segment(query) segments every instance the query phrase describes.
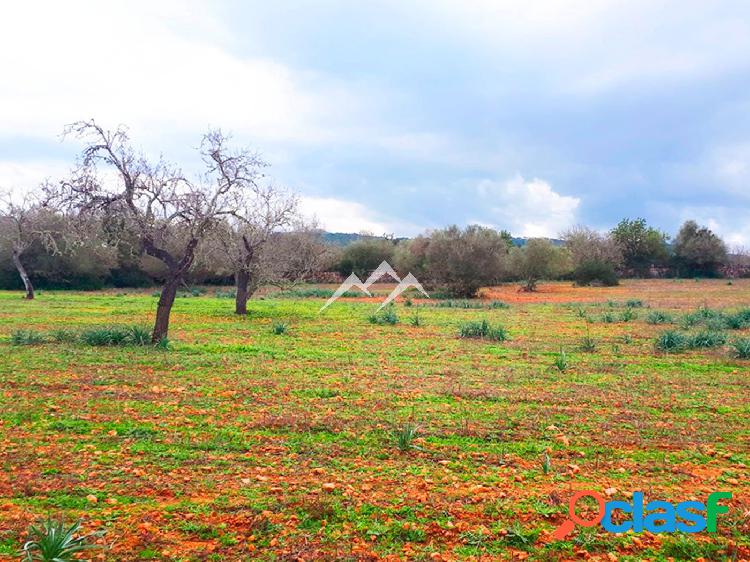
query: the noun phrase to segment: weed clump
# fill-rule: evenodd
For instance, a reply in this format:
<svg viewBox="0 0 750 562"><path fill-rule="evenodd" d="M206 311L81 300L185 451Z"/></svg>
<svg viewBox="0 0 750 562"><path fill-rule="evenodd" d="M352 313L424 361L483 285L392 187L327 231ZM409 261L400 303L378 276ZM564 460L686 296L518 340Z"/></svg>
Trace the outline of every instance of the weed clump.
<svg viewBox="0 0 750 562"><path fill-rule="evenodd" d="M462 338L468 338L485 339L493 341L504 341L508 339L508 334L504 327L500 326L493 326L488 323L486 319L479 322L468 322L461 325L459 329L459 336Z"/></svg>
<svg viewBox="0 0 750 562"><path fill-rule="evenodd" d="M581 339L581 342L579 348L582 352L591 353L596 352L597 348L597 343L595 339L588 335Z"/></svg>
<svg viewBox="0 0 750 562"><path fill-rule="evenodd" d="M288 331L288 324L283 322L273 322L272 326L272 330L271 330L274 335L285 335Z"/></svg>
<svg viewBox="0 0 750 562"><path fill-rule="evenodd" d="M743 359L750 359L750 338L737 338L732 343L733 353L736 358Z"/></svg>
<svg viewBox="0 0 750 562"><path fill-rule="evenodd" d="M676 352L684 350L688 347L688 338L681 333L673 330L668 330L659 335L655 344L656 349L666 352Z"/></svg>
<svg viewBox="0 0 750 562"><path fill-rule="evenodd" d="M706 330L693 335L688 338L688 347L692 349L703 348L713 348L721 346L725 344L727 340L726 335L721 332Z"/></svg>
<svg viewBox="0 0 750 562"><path fill-rule="evenodd" d="M568 358L562 346L559 353L556 356L553 364L560 372L564 372L569 366Z"/></svg>
<svg viewBox="0 0 750 562"><path fill-rule="evenodd" d="M80 333L79 338L80 342L86 345L98 347L107 346L124 346L128 345L139 346L143 346L150 345L151 341L150 332L145 328L138 326L127 327L123 326L117 326L113 327L104 327L87 329Z"/></svg>
<svg viewBox="0 0 750 562"><path fill-rule="evenodd" d="M412 449L419 449L413 443L419 432L419 425L410 422L395 430L394 435L397 446L401 451L406 452Z"/></svg>
<svg viewBox="0 0 750 562"><path fill-rule="evenodd" d="M14 345L37 345L45 343L46 339L43 334L40 333L33 330L16 330L11 335L11 343Z"/></svg>
<svg viewBox="0 0 750 562"><path fill-rule="evenodd" d="M646 322L653 325L662 324L670 324L674 322L673 317L669 314L662 311L650 311L646 318Z"/></svg>
<svg viewBox="0 0 750 562"><path fill-rule="evenodd" d="M372 324L385 325L394 325L398 323L399 319L397 315L393 306L389 304L389 306L373 314L368 317L368 321Z"/></svg>

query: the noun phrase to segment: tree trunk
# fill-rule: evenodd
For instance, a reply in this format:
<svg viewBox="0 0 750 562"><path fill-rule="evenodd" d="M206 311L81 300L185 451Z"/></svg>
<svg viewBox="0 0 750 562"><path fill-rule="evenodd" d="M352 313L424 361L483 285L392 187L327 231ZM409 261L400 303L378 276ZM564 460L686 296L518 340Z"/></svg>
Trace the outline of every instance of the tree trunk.
<svg viewBox="0 0 750 562"><path fill-rule="evenodd" d="M250 296L248 288L250 277L249 271L241 270L235 273L236 296L235 301L235 314L240 315L247 315L247 302Z"/></svg>
<svg viewBox="0 0 750 562"><path fill-rule="evenodd" d="M30 300L34 299L34 289L30 279L20 259L20 255L18 251L14 250L12 253L12 259L15 266L24 284L26 292L25 299Z"/></svg>
<svg viewBox="0 0 750 562"><path fill-rule="evenodd" d="M167 338L171 311L181 279L181 277L172 277L167 280L161 291L156 314L156 318L152 335L152 343L156 344Z"/></svg>

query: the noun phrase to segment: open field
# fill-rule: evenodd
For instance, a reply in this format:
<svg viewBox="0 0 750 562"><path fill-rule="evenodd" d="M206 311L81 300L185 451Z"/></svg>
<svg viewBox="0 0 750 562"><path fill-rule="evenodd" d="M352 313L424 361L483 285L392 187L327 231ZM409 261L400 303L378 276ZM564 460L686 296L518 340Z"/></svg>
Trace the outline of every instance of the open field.
<svg viewBox="0 0 750 562"><path fill-rule="evenodd" d="M16 293L0 292L0 559L15 560L29 523L52 512L83 519L86 530L107 529L101 542L109 546L90 555L97 560L324 560L601 559L750 559L750 360L733 358L729 344L737 337L750 337L750 328L726 329L727 345L667 354L654 350L656 336L668 329L694 333L703 327L682 328L681 319L701 306L733 311L750 305L750 280L727 281L629 281L615 288L574 288L567 284L543 284L538 293L518 293L516 285L489 289L483 295L509 303L509 307L435 307L436 301L398 302L396 326L369 323L379 299L341 300L319 315L322 298L251 300L249 318L234 317L232 300L210 296L177 299L173 313L170 351L133 347L88 347L78 342L13 345L10 334L22 328L48 333L105 325L150 325L157 300L147 293L45 293L27 303ZM567 500L574 490L591 488L618 499L643 490L652 499L704 501L711 491L732 491L729 513L720 517L718 534L607 534L599 528L577 530L567 541L552 541L551 531L566 518ZM510 339L502 342L458 338L461 323L483 319L506 328ZM664 311L675 320L674 326L645 322L652 311ZM397 439L416 427L414 446L401 450ZM273 334L273 322L287 323L286 333Z"/></svg>

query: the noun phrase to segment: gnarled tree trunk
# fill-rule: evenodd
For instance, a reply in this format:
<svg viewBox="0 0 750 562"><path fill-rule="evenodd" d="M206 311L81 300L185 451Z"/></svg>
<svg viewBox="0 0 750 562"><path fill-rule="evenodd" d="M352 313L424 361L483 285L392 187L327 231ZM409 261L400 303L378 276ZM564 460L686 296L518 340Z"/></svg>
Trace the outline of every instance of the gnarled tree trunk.
<svg viewBox="0 0 750 562"><path fill-rule="evenodd" d="M250 296L248 289L250 278L250 273L245 270L241 270L235 273L235 285L236 289L235 306L235 314L240 315L247 315L247 302Z"/></svg>
<svg viewBox="0 0 750 562"><path fill-rule="evenodd" d="M157 344L167 337L168 333L171 310L175 300L177 291L182 277L168 279L162 288L157 308L156 318L152 335L152 343Z"/></svg>
<svg viewBox="0 0 750 562"><path fill-rule="evenodd" d="M20 253L14 249L12 253L12 260L24 284L26 293L25 299L30 300L34 299L34 289L30 279L21 261L20 257Z"/></svg>

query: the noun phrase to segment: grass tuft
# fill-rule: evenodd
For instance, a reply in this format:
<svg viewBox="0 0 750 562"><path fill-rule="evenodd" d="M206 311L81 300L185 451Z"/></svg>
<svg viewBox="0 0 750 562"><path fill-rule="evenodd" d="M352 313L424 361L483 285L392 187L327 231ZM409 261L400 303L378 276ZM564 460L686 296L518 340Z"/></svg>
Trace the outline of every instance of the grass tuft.
<svg viewBox="0 0 750 562"><path fill-rule="evenodd" d="M23 329L19 330L15 330L11 335L11 343L14 345L37 345L45 343L46 340L43 334L40 333L33 330L26 330Z"/></svg>
<svg viewBox="0 0 750 562"><path fill-rule="evenodd" d="M461 325L459 329L459 336L462 338L468 338L485 339L493 341L504 341L508 339L508 334L504 327L500 326L491 326L486 319L479 322L468 322Z"/></svg>

